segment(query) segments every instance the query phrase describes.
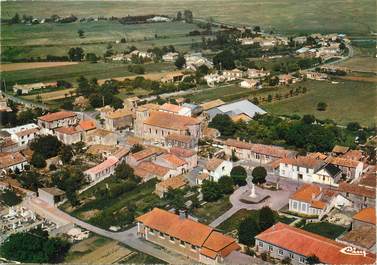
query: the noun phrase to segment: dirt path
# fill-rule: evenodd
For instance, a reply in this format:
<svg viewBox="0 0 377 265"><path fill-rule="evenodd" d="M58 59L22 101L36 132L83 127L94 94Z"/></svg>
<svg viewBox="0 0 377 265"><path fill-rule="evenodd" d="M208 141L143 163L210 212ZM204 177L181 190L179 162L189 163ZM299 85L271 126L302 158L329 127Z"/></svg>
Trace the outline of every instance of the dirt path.
<svg viewBox="0 0 377 265"><path fill-rule="evenodd" d="M60 66L74 65L79 63L77 62L32 62L28 63L14 63L4 64L0 64L0 72L14 71L21 70L31 69L40 68L61 67Z"/></svg>

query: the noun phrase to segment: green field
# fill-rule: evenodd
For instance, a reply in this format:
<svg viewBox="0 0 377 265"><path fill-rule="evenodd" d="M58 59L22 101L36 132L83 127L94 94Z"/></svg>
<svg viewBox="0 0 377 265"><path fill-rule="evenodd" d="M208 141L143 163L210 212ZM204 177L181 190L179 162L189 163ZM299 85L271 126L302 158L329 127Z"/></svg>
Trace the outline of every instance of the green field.
<svg viewBox="0 0 377 265"><path fill-rule="evenodd" d="M106 63L100 62L98 63L82 63L75 65L63 66L55 68L40 68L6 72L1 73L3 79L5 79L7 83L11 84L16 83L29 83L43 81L54 81L62 79L68 81L76 81L78 77L82 75L88 78L104 79L114 77L123 77L132 75L136 75L128 71L129 64L115 63ZM172 63L151 63L149 64L144 64L144 66L146 73L151 72L160 72L175 69Z"/></svg>
<svg viewBox="0 0 377 265"><path fill-rule="evenodd" d="M307 231L318 234L325 237L332 239L334 239L338 237L346 231L347 229L341 226L329 223L323 222L319 222L321 223L310 223L305 225L302 229L303 229Z"/></svg>
<svg viewBox="0 0 377 265"><path fill-rule="evenodd" d="M79 17L86 16L121 16L147 14L149 13L175 15L178 10L191 9L196 17L206 19L210 17L217 21L236 24L258 25L262 26L268 30L273 29L278 31L295 33L300 32L342 32L356 34L368 34L372 31L376 32L376 22L375 18L376 2L372 0L321 0L313 1L291 0L253 0L249 1L239 0L210 0L205 2L198 0L163 0L159 1L149 0L127 0L123 1L48 1L41 2L33 1L11 1L2 3L2 17L11 17L16 13L32 15L36 17L48 17L55 13L61 16L73 14Z"/></svg>
<svg viewBox="0 0 377 265"><path fill-rule="evenodd" d="M321 81L305 81L290 86L291 89L300 86L307 87L307 93L302 95L263 105L262 107L269 112L280 115L288 115L297 114L302 115L307 114L311 114L320 119L331 119L340 124L344 125L351 121L356 121L366 126L374 125L377 120L376 106L377 90L375 83L367 82L341 81L337 84L333 84L329 82ZM326 111L317 111L316 106L320 101L327 103L328 106Z"/></svg>
<svg viewBox="0 0 377 265"><path fill-rule="evenodd" d="M91 22L79 22L63 24L54 23L33 25L31 26L22 24L14 25L2 25L1 36L1 44L4 59L13 59L26 58L50 55L61 56L67 55L68 50L72 47L80 46L84 49L85 53L92 52L97 54L97 56L101 56L105 53L108 43L112 43L114 52L124 52L129 46L133 45L142 50L146 50L154 46L174 45L177 49L186 50L191 46L191 43L200 41L201 37L190 37L186 35L191 31L197 29L196 25L178 22L130 25L123 25L116 21L95 21ZM77 31L80 29L85 32L85 38L79 38ZM126 37L127 43L115 43L121 39Z"/></svg>

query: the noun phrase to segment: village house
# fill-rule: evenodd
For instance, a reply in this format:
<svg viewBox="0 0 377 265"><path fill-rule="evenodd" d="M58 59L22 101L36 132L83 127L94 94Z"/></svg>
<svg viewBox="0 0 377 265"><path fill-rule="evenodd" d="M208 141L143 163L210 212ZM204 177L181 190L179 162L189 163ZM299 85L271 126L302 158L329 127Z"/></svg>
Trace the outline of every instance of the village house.
<svg viewBox="0 0 377 265"><path fill-rule="evenodd" d="M315 80L319 80L319 81L328 79L328 75L324 73L317 72L311 71L306 71L301 73L308 79Z"/></svg>
<svg viewBox="0 0 377 265"><path fill-rule="evenodd" d="M352 228L353 229L346 234L341 236L336 239L337 241L365 251L369 251L376 254L376 210L373 208L364 208L353 216Z"/></svg>
<svg viewBox="0 0 377 265"><path fill-rule="evenodd" d="M181 72L172 72L167 74L163 77L161 78L161 82L164 83L173 83L182 81L185 75Z"/></svg>
<svg viewBox="0 0 377 265"><path fill-rule="evenodd" d="M195 137L187 135L177 134L170 134L165 137L165 146L168 147L180 147L188 149L196 149L197 147L197 140Z"/></svg>
<svg viewBox="0 0 377 265"><path fill-rule="evenodd" d="M311 158L309 157L299 156L295 158L285 158L280 160L279 167L279 176L289 178L294 180L306 182L311 183L313 182L313 176L315 172L316 172L326 164L323 161Z"/></svg>
<svg viewBox="0 0 377 265"><path fill-rule="evenodd" d="M320 216L328 205L327 206L327 202L323 201L321 197L323 192L321 186L317 185L309 184L302 185L298 190L289 197L289 211L296 214L310 216Z"/></svg>
<svg viewBox="0 0 377 265"><path fill-rule="evenodd" d="M23 84L15 84L13 87L13 91L16 93L20 93L17 91L21 91L22 94L27 94L31 92L33 90L39 89L43 89L49 87L57 87L57 82L44 83L40 82L41 83Z"/></svg>
<svg viewBox="0 0 377 265"><path fill-rule="evenodd" d="M114 108L108 105L105 106L100 108L96 108L96 111L98 111L100 115L100 119L105 119L105 118L108 112L109 113L114 111Z"/></svg>
<svg viewBox="0 0 377 265"><path fill-rule="evenodd" d="M135 219L138 221L137 232L138 236L146 240L161 246L171 251L176 252L192 259L197 262L211 265L224 263L224 258L231 253L240 249L240 247L233 238L224 235L217 231L213 228L190 219L182 211L179 216L170 212L155 208L153 210Z"/></svg>
<svg viewBox="0 0 377 265"><path fill-rule="evenodd" d="M232 70L224 70L222 74L226 79L228 81L232 81L240 79L244 77L244 72L236 68Z"/></svg>
<svg viewBox="0 0 377 265"><path fill-rule="evenodd" d="M0 130L0 153L5 152L15 152L19 150L20 148L18 144L19 143L17 143L11 139L11 134L6 131L4 131Z"/></svg>
<svg viewBox="0 0 377 265"><path fill-rule="evenodd" d="M318 183L328 185L338 186L338 184L337 184L340 180L342 176L342 172L339 168L332 164L328 163L327 163L323 166L317 171L312 176L312 182L314 183Z"/></svg>
<svg viewBox="0 0 377 265"><path fill-rule="evenodd" d="M342 251L347 245L335 241L313 233L282 223L277 223L271 227L256 236L255 241L256 248L258 253L267 253L272 257L276 259L281 260L288 257L293 265L305 264L308 257L312 256L314 253L319 259L322 264L373 264L375 261L375 255L367 252L366 255L351 255L347 254Z"/></svg>
<svg viewBox="0 0 377 265"><path fill-rule="evenodd" d="M14 172L18 171L20 172L24 171L26 165L28 165L27 159L19 152L13 152L9 153L0 153L0 178L9 172Z"/></svg>
<svg viewBox="0 0 377 265"><path fill-rule="evenodd" d="M186 173L188 170L188 164L185 160L180 158L175 155L170 153L165 153L167 154L158 155L154 161L154 163L164 167L168 168L173 171L175 176L178 175Z"/></svg>
<svg viewBox="0 0 377 265"><path fill-rule="evenodd" d="M133 126L133 112L127 109L117 109L119 110L111 111L106 113L104 119L104 127L106 130L113 131L126 128L132 128Z"/></svg>
<svg viewBox="0 0 377 265"><path fill-rule="evenodd" d="M217 73L212 73L204 76L203 78L207 83L208 86L213 87L216 85L216 84L225 82L226 78L222 75L220 75Z"/></svg>
<svg viewBox="0 0 377 265"><path fill-rule="evenodd" d="M351 203L353 208L357 210L359 210L365 208L375 207L376 203L375 204L376 196L376 187L369 188L369 187L362 186L355 183L349 183L343 182L338 185L340 186L339 187L340 195Z"/></svg>
<svg viewBox="0 0 377 265"><path fill-rule="evenodd" d="M65 198L66 200L66 195L65 191L59 189L59 188L54 187L51 187L47 188L38 188L38 198L43 201L48 203L49 205L53 206L57 206L64 202Z"/></svg>
<svg viewBox="0 0 377 265"><path fill-rule="evenodd" d="M339 157L328 157L325 161L334 165L340 169L342 171L342 175L350 179L358 179L361 175L363 171L364 166L363 162L347 159Z"/></svg>
<svg viewBox="0 0 377 265"><path fill-rule="evenodd" d="M278 75L279 83L279 85L288 85L296 82L295 81L295 80L293 76L289 74L281 74L283 75Z"/></svg>
<svg viewBox="0 0 377 265"><path fill-rule="evenodd" d="M349 150L349 151L339 157L349 160L362 161L364 157L363 152L360 150Z"/></svg>
<svg viewBox="0 0 377 265"><path fill-rule="evenodd" d="M145 182L151 179L156 178L159 180L166 180L172 177L177 175L174 171L167 168L149 161L143 161L141 162L135 166L133 166L134 172L135 175L141 178L142 182Z"/></svg>
<svg viewBox="0 0 377 265"><path fill-rule="evenodd" d="M164 54L162 57L163 61L168 62L175 62L177 59L179 55L177 52L171 52Z"/></svg>
<svg viewBox="0 0 377 265"><path fill-rule="evenodd" d="M144 161L150 161L155 160L155 158L159 155L160 155L165 152L164 151L160 149L156 148L146 148L148 149L144 149L135 153L130 154L127 158L127 163L131 166L135 166Z"/></svg>
<svg viewBox="0 0 377 265"><path fill-rule="evenodd" d="M370 188L374 188L377 187L377 166L375 165L373 166L369 166L365 173L360 177L358 182L359 186Z"/></svg>
<svg viewBox="0 0 377 265"><path fill-rule="evenodd" d="M195 151L179 147L173 147L169 149L169 153L173 154L187 162L187 166L189 170L190 170L196 167L198 163L198 156L196 152Z"/></svg>
<svg viewBox="0 0 377 265"><path fill-rule="evenodd" d="M187 54L184 56L186 61L186 68L195 71L201 66L203 65L207 67L208 69L212 69L213 67L213 62L208 59L204 57L203 57L201 53L190 53L192 54Z"/></svg>
<svg viewBox="0 0 377 265"><path fill-rule="evenodd" d="M2 129L2 131L5 131L9 133L12 140L13 141L18 144L19 147L26 148L29 143L34 140L39 133L39 127L35 124L31 123L29 124L23 125L7 129Z"/></svg>
<svg viewBox="0 0 377 265"><path fill-rule="evenodd" d="M190 116L196 117L202 113L203 111L202 107L200 105L192 103L188 103L186 102L180 105L182 106L182 107L190 109L191 114Z"/></svg>
<svg viewBox="0 0 377 265"><path fill-rule="evenodd" d="M8 106L8 102L7 99L3 96L1 92L0 93L0 113L3 112L10 112L13 110Z"/></svg>
<svg viewBox="0 0 377 265"><path fill-rule="evenodd" d="M38 117L38 125L41 129L41 133L53 134L52 130L60 127L64 127L75 126L79 121L80 120L77 114L73 112L67 111L58 111L60 112L51 113Z"/></svg>
<svg viewBox="0 0 377 265"><path fill-rule="evenodd" d="M186 116L190 117L192 113L190 108L173 104L169 103L165 103L159 107L159 111L168 113L177 115Z"/></svg>
<svg viewBox="0 0 377 265"><path fill-rule="evenodd" d="M187 183L187 181L184 176L180 175L178 176L172 177L162 181L156 184L155 191L156 194L161 198L163 197L165 193L169 191L170 189L172 190L181 189L185 187Z"/></svg>
<svg viewBox="0 0 377 265"><path fill-rule="evenodd" d="M82 133L74 127L59 127L54 130L55 134L59 141L63 142L65 145L69 145L80 142L82 139Z"/></svg>
<svg viewBox="0 0 377 265"><path fill-rule="evenodd" d="M294 151L288 150L278 146L258 144L255 144L243 141L232 139L227 139L224 143L224 151L227 156L230 157L234 154L238 159L243 160L256 162L262 164L267 164L278 159L289 157L288 158L294 157L298 153Z"/></svg>
<svg viewBox="0 0 377 265"><path fill-rule="evenodd" d="M201 120L197 118L190 117L178 115L173 114L159 111L150 111L143 108L136 111L135 130L135 135L150 141L154 144L161 145L165 144L165 137L171 134L175 134L193 136L197 143L201 135Z"/></svg>
<svg viewBox="0 0 377 265"><path fill-rule="evenodd" d="M266 71L265 71L262 69L258 70L260 69L249 69L251 68L247 69L247 77L250 78L254 79L259 78L263 78L270 75L270 72Z"/></svg>
<svg viewBox="0 0 377 265"><path fill-rule="evenodd" d="M332 150L331 152L333 156L337 156L346 154L350 149L349 147L345 146L335 145Z"/></svg>
<svg viewBox="0 0 377 265"><path fill-rule="evenodd" d="M110 131L102 129L96 128L98 129L91 130L86 133L85 142L88 145L100 144L103 145L117 145L117 135L114 133Z"/></svg>
<svg viewBox="0 0 377 265"><path fill-rule="evenodd" d="M81 120L77 126L76 127L77 130L82 132L85 133L92 130L96 129L96 122L92 120Z"/></svg>
<svg viewBox="0 0 377 265"><path fill-rule="evenodd" d="M305 36L300 36L293 38L293 42L297 43L298 44L302 44L306 43L307 39L307 37Z"/></svg>
<svg viewBox="0 0 377 265"><path fill-rule="evenodd" d="M252 79L246 79L240 82L240 86L244 88L249 88L249 89L253 88L257 88L259 83L259 81Z"/></svg>
<svg viewBox="0 0 377 265"><path fill-rule="evenodd" d="M208 161L207 162L203 170L203 173L205 173L209 175L209 180L212 180L216 182L223 176L230 176L230 173L233 167L233 163L230 161L224 160L217 158L213 158Z"/></svg>
<svg viewBox="0 0 377 265"><path fill-rule="evenodd" d="M87 179L91 182L99 182L113 174L115 171L116 166L118 165L119 159L114 156L110 156L105 160L101 163L83 172Z"/></svg>
<svg viewBox="0 0 377 265"><path fill-rule="evenodd" d="M141 101L139 97L135 96L131 97L129 97L124 99L123 101L123 105L125 109L130 109L128 110L134 111L137 107L140 101Z"/></svg>

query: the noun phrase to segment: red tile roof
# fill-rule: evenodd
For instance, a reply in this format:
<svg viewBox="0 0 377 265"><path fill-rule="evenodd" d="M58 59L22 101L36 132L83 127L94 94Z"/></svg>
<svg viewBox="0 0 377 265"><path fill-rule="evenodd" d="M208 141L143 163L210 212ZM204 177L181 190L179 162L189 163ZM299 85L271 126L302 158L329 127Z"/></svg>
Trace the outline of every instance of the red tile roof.
<svg viewBox="0 0 377 265"><path fill-rule="evenodd" d="M173 114L159 111L152 111L149 118L148 118L144 121L144 125L145 124L157 127L170 129L177 130L185 130L191 125L196 125L200 124L200 120L196 118L178 115Z"/></svg>
<svg viewBox="0 0 377 265"><path fill-rule="evenodd" d="M213 157L215 158L213 158L208 161L207 162L205 166L206 169L210 171L213 171L217 169L225 160L217 158Z"/></svg>
<svg viewBox="0 0 377 265"><path fill-rule="evenodd" d="M57 132L63 134L72 135L76 133L79 133L78 129L77 131L75 127L60 127L56 129L55 128L55 132Z"/></svg>
<svg viewBox="0 0 377 265"><path fill-rule="evenodd" d="M170 134L166 136L165 139L169 140L178 141L176 142L190 143L193 139L193 137L192 136L177 134Z"/></svg>
<svg viewBox="0 0 377 265"><path fill-rule="evenodd" d="M283 163L296 166L308 168L312 169L316 169L321 167L324 163L323 161L309 157L301 156L299 156L295 158L284 158L279 162L282 163Z"/></svg>
<svg viewBox="0 0 377 265"><path fill-rule="evenodd" d="M364 222L369 223L375 225L376 225L376 212L375 208L364 208L355 215L353 216L353 220L354 219Z"/></svg>
<svg viewBox="0 0 377 265"><path fill-rule="evenodd" d="M135 153L129 155L129 157L135 159L137 161L139 161L147 158L159 153L156 149L152 148L148 148Z"/></svg>
<svg viewBox="0 0 377 265"><path fill-rule="evenodd" d="M119 160L115 157L111 156L106 159L106 160L99 164L94 167L93 167L89 169L84 172L86 174L96 174L101 172L117 164Z"/></svg>
<svg viewBox="0 0 377 265"><path fill-rule="evenodd" d="M290 196L290 200L291 199L308 203L314 208L323 209L326 207L326 203L318 199L315 199L321 194L321 190L320 186L317 185L305 184L298 190Z"/></svg>
<svg viewBox="0 0 377 265"><path fill-rule="evenodd" d="M83 120L79 122L78 127L83 130L86 131L91 130L96 128L96 123L94 121L88 120Z"/></svg>
<svg viewBox="0 0 377 265"><path fill-rule="evenodd" d="M169 171L169 169L165 167L155 164L151 162L144 162L146 161L142 162L138 165L134 167L134 174L142 178L145 178L153 175L162 177L166 175Z"/></svg>
<svg viewBox="0 0 377 265"><path fill-rule="evenodd" d="M163 154L157 159L161 159L164 160L169 163L177 167L183 166L184 165L188 163L184 160L180 158L173 154Z"/></svg>
<svg viewBox="0 0 377 265"><path fill-rule="evenodd" d="M362 159L363 155L362 151L358 150L349 150L348 152L341 156L342 158L351 160L360 161Z"/></svg>
<svg viewBox="0 0 377 265"><path fill-rule="evenodd" d="M0 169L4 169L14 165L16 165L27 161L25 157L19 152L14 152L12 153L0 153Z"/></svg>
<svg viewBox="0 0 377 265"><path fill-rule="evenodd" d="M268 243L285 249L298 254L308 257L314 254L318 257L321 262L327 264L374 264L375 260L375 254L369 253L365 256L358 256L346 255L340 251L347 246L345 245L321 236L281 223L278 223L256 236L256 239L258 239Z"/></svg>
<svg viewBox="0 0 377 265"><path fill-rule="evenodd" d="M354 194L360 196L364 196L375 199L374 198L376 197L376 187L372 188L361 186L357 184L351 184L344 182L343 182L339 184L339 189L342 193L343 192Z"/></svg>
<svg viewBox="0 0 377 265"><path fill-rule="evenodd" d="M38 117L39 120L45 121L47 122L51 122L67 118L75 117L77 114L73 112L67 111L59 111L61 112L50 113L43 116Z"/></svg>
<svg viewBox="0 0 377 265"><path fill-rule="evenodd" d="M278 146L268 145L250 143L237 140L233 139L228 139L223 143L228 146L236 147L237 148L250 150L253 152L274 157L281 158L287 157L295 153L294 151L284 149L284 148Z"/></svg>
<svg viewBox="0 0 377 265"><path fill-rule="evenodd" d="M174 147L170 148L170 153L175 155L179 157L183 157L186 158L194 156L196 153L193 151L188 149L177 147Z"/></svg>
<svg viewBox="0 0 377 265"><path fill-rule="evenodd" d="M153 210L137 218L138 221L151 228L167 234L178 239L199 247L202 247L201 252L205 255L214 258L216 255L212 252L217 252L217 255L227 256L231 252L240 248L233 238L224 235L216 231L212 228L208 226L187 218L182 219L177 215L167 211L155 208Z"/></svg>
<svg viewBox="0 0 377 265"><path fill-rule="evenodd" d="M327 163L330 163L335 165L340 166L351 168L356 168L361 162L349 159L338 157L328 157L326 160Z"/></svg>
<svg viewBox="0 0 377 265"><path fill-rule="evenodd" d="M20 137L28 135L39 132L39 128L32 128L30 129L22 130L16 133L17 136Z"/></svg>
<svg viewBox="0 0 377 265"><path fill-rule="evenodd" d="M160 106L160 110L170 112L178 113L182 108L181 106L173 104L168 103L164 103L164 104Z"/></svg>

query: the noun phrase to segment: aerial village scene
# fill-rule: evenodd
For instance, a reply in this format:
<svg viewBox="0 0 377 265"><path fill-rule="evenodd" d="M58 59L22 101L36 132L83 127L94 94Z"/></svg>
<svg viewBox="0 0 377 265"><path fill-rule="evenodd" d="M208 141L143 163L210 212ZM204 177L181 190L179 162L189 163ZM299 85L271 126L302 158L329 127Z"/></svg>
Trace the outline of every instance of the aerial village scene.
<svg viewBox="0 0 377 265"><path fill-rule="evenodd" d="M2 0L1 4L0 125L0 264L205 264L209 265L228 264L376 264L376 193L377 109L376 0L320 0L316 1L284 0L182 0L56 1Z"/></svg>

